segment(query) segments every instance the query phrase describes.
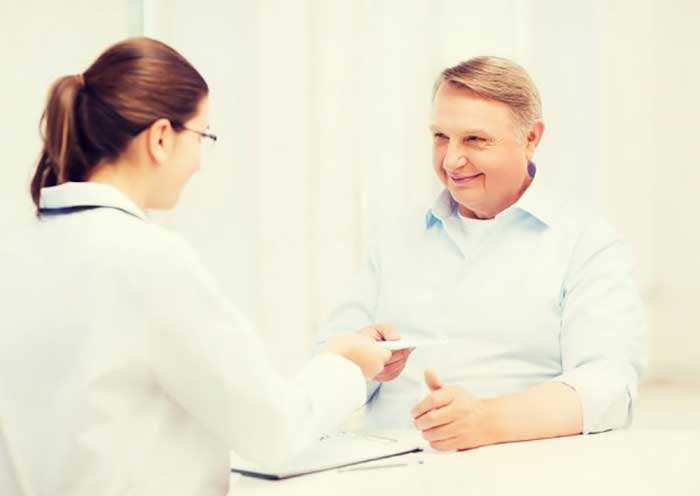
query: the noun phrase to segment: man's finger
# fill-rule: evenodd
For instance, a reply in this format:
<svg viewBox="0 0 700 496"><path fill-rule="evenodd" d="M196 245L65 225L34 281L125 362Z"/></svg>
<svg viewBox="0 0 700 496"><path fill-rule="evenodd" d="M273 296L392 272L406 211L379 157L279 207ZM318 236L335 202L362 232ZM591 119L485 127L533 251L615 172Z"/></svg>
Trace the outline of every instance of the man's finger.
<svg viewBox="0 0 700 496"><path fill-rule="evenodd" d="M404 350L400 350L392 351L392 356L388 364L391 364L403 361L405 361L408 357L413 349L402 349Z"/></svg>
<svg viewBox="0 0 700 496"><path fill-rule="evenodd" d="M458 443L459 439L457 436L452 438L438 441L430 442L430 446L434 449L441 451L454 451L458 449Z"/></svg>
<svg viewBox="0 0 700 496"><path fill-rule="evenodd" d="M386 376L391 376L392 374L396 374L400 372L405 366L405 361L401 361L391 364L387 363L381 373L381 375Z"/></svg>
<svg viewBox="0 0 700 496"><path fill-rule="evenodd" d="M383 369L377 376L375 376L374 380L382 382L382 381L386 381L394 379L401 371L403 367L395 367L387 368Z"/></svg>
<svg viewBox="0 0 700 496"><path fill-rule="evenodd" d="M453 410L450 404L444 407L432 409L418 418L414 420L414 424L418 430L424 431L451 423L453 420Z"/></svg>
<svg viewBox="0 0 700 496"><path fill-rule="evenodd" d="M411 414L414 419L416 419L433 409L443 407L448 405L452 402L453 396L450 390L442 388L429 394L411 410Z"/></svg>
<svg viewBox="0 0 700 496"><path fill-rule="evenodd" d="M457 429L454 423L450 423L442 425L422 431L422 435L424 439L432 443L435 442L448 440L456 437L457 433Z"/></svg>
<svg viewBox="0 0 700 496"><path fill-rule="evenodd" d="M443 386L442 382L437 375L437 373L432 369L426 369L424 373L426 383L430 390L434 391L439 389Z"/></svg>

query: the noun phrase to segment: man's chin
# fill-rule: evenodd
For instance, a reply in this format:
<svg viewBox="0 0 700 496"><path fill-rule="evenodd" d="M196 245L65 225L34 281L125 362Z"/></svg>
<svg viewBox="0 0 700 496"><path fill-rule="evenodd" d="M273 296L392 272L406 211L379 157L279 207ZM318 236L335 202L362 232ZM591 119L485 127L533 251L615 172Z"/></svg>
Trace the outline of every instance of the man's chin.
<svg viewBox="0 0 700 496"><path fill-rule="evenodd" d="M474 211L474 209L477 209L481 202L479 200L481 195L476 193L460 191L454 191L450 189L450 194L453 200L460 206L470 211Z"/></svg>

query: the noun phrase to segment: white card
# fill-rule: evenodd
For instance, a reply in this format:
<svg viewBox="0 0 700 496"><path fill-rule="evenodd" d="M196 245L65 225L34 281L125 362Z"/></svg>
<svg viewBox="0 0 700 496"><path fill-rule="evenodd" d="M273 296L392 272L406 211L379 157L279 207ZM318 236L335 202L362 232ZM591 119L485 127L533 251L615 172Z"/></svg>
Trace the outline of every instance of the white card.
<svg viewBox="0 0 700 496"><path fill-rule="evenodd" d="M378 341L377 344L385 349L393 351L411 348L416 348L435 345L446 343L446 340L414 339L400 339L402 340L388 341Z"/></svg>

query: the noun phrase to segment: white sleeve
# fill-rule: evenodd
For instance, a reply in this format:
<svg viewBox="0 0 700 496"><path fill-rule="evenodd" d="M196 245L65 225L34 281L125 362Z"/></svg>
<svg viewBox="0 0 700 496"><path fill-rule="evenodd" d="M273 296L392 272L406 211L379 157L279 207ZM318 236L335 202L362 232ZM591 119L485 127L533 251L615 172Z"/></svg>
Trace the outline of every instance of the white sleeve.
<svg viewBox="0 0 700 496"><path fill-rule="evenodd" d="M561 346L563 374L553 380L567 384L577 391L583 408L583 433L593 433L626 426L631 422L640 376L646 364L647 348L647 331L645 314L632 272L631 258L621 240L605 225L584 232L572 259L572 266L564 285L562 316Z"/></svg>
<svg viewBox="0 0 700 496"><path fill-rule="evenodd" d="M171 397L240 455L259 464L271 466L280 464L303 449L310 441L341 423L365 401L365 385L363 375L355 364L337 355L324 354L313 358L296 378L282 378L272 367L262 342L235 308L226 301L217 286L191 250L183 243L177 243L171 253L163 254L153 266L153 273L146 275L148 291L144 295L145 310L149 316L148 359L158 382Z"/></svg>

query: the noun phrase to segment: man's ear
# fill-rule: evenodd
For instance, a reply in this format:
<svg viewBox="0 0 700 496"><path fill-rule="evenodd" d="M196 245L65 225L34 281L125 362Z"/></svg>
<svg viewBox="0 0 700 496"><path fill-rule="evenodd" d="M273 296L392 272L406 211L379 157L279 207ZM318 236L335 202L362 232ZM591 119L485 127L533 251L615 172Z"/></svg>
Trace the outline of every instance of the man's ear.
<svg viewBox="0 0 700 496"><path fill-rule="evenodd" d="M160 165L164 164L167 159L167 153L171 145L172 135L172 125L168 119L158 119L146 130L147 136L146 140L148 155L155 164Z"/></svg>
<svg viewBox="0 0 700 496"><path fill-rule="evenodd" d="M528 160L532 159L534 155L535 150L539 143L544 133L545 129L544 122L540 119L535 120L528 133L526 137L526 152Z"/></svg>

